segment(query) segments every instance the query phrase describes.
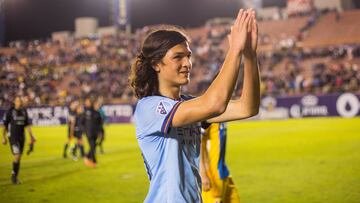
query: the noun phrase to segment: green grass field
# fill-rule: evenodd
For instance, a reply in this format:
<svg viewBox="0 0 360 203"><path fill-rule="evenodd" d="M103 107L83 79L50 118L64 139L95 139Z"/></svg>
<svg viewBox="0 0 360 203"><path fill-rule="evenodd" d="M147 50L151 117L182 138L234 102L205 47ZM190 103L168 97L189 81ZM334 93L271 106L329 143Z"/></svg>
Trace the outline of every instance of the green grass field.
<svg viewBox="0 0 360 203"><path fill-rule="evenodd" d="M324 118L320 119L307 119L280 121L246 121L229 124L227 152L227 162L243 203L287 203L297 202L310 203L314 202L341 203L360 202L360 118L348 119ZM23 155L20 173L21 185L13 185L9 182L12 157L8 146L0 146L0 203L19 202L92 202L142 202L147 192L148 182L143 163L134 133L134 125L110 125L106 127L107 137L105 144L105 154L97 156L99 163L97 169L86 168L81 161L76 161L61 158L63 144L66 137L66 127L32 127L38 140L36 144L34 153L29 156Z"/></svg>

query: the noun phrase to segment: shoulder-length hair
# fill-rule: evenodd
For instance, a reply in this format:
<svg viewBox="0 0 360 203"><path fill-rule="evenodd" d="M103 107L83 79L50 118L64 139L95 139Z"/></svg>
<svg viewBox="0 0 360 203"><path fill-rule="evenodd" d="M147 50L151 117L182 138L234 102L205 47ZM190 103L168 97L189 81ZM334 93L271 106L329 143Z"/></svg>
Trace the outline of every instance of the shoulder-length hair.
<svg viewBox="0 0 360 203"><path fill-rule="evenodd" d="M131 67L131 72L129 78L131 86L137 98L140 99L144 97L158 94L158 81L157 74L153 67L159 63L160 63L163 58L166 54L168 50L175 46L184 42L190 42L189 37L181 30L172 26L171 28L165 28L159 29L148 34L143 43L140 51Z"/></svg>

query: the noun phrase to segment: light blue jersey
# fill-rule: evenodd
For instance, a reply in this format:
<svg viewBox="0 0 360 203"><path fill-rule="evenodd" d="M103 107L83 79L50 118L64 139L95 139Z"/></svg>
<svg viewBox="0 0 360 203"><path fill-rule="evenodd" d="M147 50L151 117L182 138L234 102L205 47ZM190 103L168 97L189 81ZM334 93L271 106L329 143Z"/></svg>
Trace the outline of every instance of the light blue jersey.
<svg viewBox="0 0 360 203"><path fill-rule="evenodd" d="M173 100L169 98L160 96L148 96L138 101L135 112L136 134L150 182L149 190L146 198L144 202L151 203L195 203L202 202L201 197L201 179L199 174L200 136L200 125L199 123L177 128L171 127L172 119L178 106L182 101Z"/></svg>

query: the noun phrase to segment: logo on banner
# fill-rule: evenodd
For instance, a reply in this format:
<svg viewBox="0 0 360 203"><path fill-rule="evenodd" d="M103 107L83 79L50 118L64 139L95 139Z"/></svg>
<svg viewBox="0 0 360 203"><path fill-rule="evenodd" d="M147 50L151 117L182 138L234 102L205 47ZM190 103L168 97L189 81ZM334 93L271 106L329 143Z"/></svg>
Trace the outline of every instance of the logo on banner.
<svg viewBox="0 0 360 203"><path fill-rule="evenodd" d="M68 111L66 107L62 107L58 106L59 107L36 107L28 108L27 111L32 124L35 125L45 126L48 125L60 125L65 119L68 114Z"/></svg>
<svg viewBox="0 0 360 203"><path fill-rule="evenodd" d="M277 107L277 102L276 98L268 96L268 97L263 98L261 101L261 106L259 114L259 117L262 119L285 119L289 117L289 114L288 109L287 109L283 107Z"/></svg>
<svg viewBox="0 0 360 203"><path fill-rule="evenodd" d="M344 93L346 94L342 94L338 99L336 103L336 109L340 116L349 118L353 117L357 115L360 109L360 106L358 98L353 94L349 93Z"/></svg>
<svg viewBox="0 0 360 203"><path fill-rule="evenodd" d="M317 96L313 95L306 95L308 96L304 96L301 100L301 103L302 107L298 105L295 105L291 106L290 111L290 115L291 113L292 117L300 117L305 116L303 117L311 116L309 117L318 116L328 116L329 112L328 111L328 107L325 105L319 105L319 99Z"/></svg>
<svg viewBox="0 0 360 203"><path fill-rule="evenodd" d="M292 105L290 108L290 115L294 118L298 118L302 117L301 110L301 109L300 105L294 104L296 105Z"/></svg>
<svg viewBox="0 0 360 203"><path fill-rule="evenodd" d="M301 100L301 104L302 102L303 106L308 106L308 107L312 106L316 106L317 105L319 100L318 97L317 97L313 95L306 95L308 96L304 96Z"/></svg>

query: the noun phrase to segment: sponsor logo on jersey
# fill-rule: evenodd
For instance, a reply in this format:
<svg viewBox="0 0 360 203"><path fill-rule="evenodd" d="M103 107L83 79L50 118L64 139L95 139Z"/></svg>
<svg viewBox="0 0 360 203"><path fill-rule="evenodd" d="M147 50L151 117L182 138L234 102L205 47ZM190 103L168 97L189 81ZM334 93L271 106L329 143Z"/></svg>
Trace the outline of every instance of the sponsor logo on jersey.
<svg viewBox="0 0 360 203"><path fill-rule="evenodd" d="M18 146L14 144L13 146L12 144L12 149L14 154L16 154L20 153L20 150Z"/></svg>

